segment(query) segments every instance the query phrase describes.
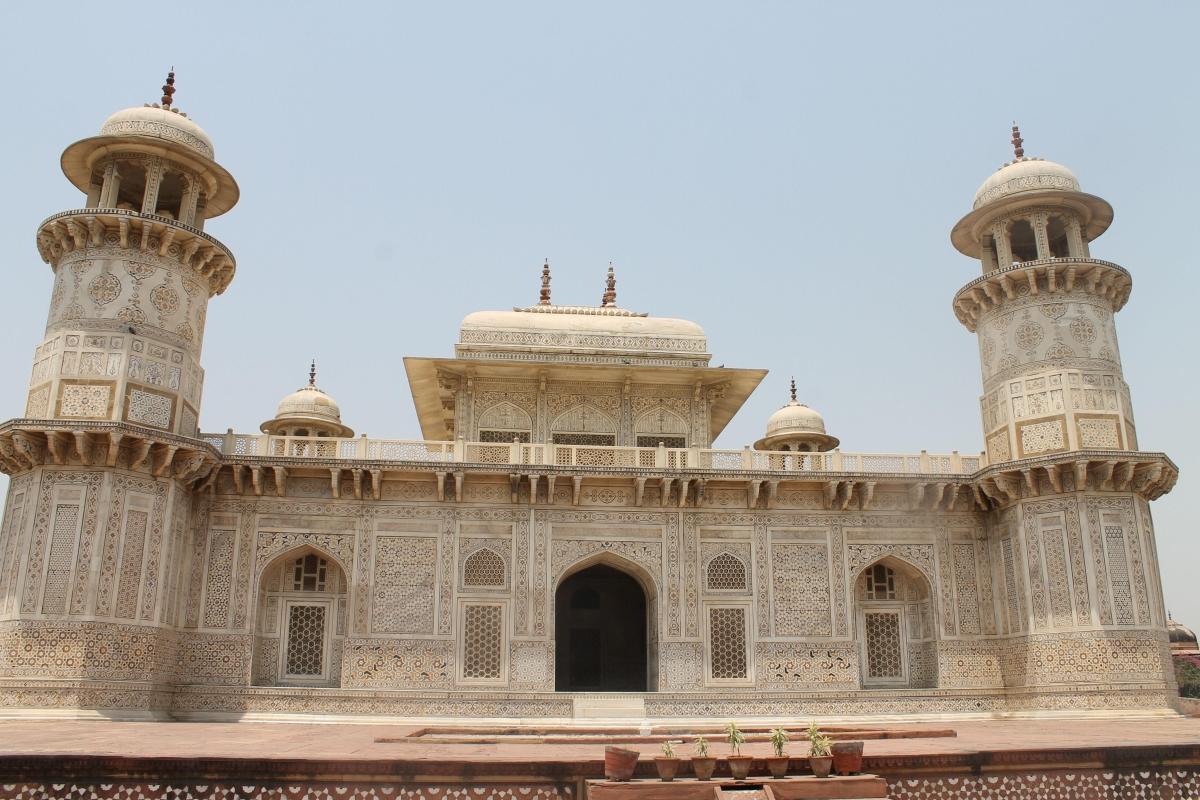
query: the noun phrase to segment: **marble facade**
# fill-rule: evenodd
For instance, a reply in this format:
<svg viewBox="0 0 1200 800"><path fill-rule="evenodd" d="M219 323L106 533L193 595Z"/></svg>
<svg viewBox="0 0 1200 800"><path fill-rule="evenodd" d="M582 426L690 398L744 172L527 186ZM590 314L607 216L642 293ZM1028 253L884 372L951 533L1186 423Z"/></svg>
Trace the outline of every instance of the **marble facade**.
<svg viewBox="0 0 1200 800"><path fill-rule="evenodd" d="M600 307L553 305L547 265L537 306L467 316L453 358L406 358L422 440L355 439L335 402L310 378L256 434L206 434L197 429L203 382L200 354L207 302L228 287L236 268L232 253L202 228L237 201L237 184L215 161L209 136L171 105L168 91L160 105L122 111L63 155L66 176L88 197L83 207L51 216L38 228L38 249L56 273L45 340L36 348L25 416L0 425L0 466L12 477L0 532L0 699L6 713L97 712L112 716L287 714L571 718L591 703L616 715L681 716L1163 710L1175 697L1150 502L1173 487L1178 471L1166 455L1138 451L1130 394L1122 374L1114 320L1132 286L1126 269L1090 257L1089 245L1112 221L1108 203L1083 191L1067 168L1022 154L986 182L952 240L984 270L955 297L955 314L979 338L985 454L843 454L817 413L793 399L773 416L757 449L719 450L711 445L766 371L712 367L701 326L621 309L612 272ZM557 634L556 596L571 579L601 565L634 577L645 598L645 691L618 698L556 686L556 663L571 656Z"/></svg>

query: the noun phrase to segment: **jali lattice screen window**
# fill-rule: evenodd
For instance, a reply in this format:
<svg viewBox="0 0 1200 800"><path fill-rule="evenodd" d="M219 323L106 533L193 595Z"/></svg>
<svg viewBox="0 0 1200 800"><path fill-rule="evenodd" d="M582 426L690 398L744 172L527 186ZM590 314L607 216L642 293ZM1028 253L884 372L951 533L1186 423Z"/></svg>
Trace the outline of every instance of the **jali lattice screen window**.
<svg viewBox="0 0 1200 800"><path fill-rule="evenodd" d="M503 608L499 605L472 605L464 606L462 633L462 657L461 678L467 681L500 681L503 677Z"/></svg>
<svg viewBox="0 0 1200 800"><path fill-rule="evenodd" d="M710 653L709 663L710 679L714 681L725 681L740 682L749 679L746 628L747 610L744 606L709 607L709 643Z"/></svg>

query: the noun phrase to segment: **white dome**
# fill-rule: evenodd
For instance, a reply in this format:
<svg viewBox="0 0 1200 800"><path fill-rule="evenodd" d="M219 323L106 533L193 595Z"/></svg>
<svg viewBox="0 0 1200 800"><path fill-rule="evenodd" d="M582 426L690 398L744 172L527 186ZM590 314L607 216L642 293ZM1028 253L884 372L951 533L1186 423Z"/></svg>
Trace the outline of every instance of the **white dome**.
<svg viewBox="0 0 1200 800"><path fill-rule="evenodd" d="M789 450L795 448L803 450L813 449L821 451L827 451L838 446L840 440L827 434L824 420L821 414L796 399L795 384L793 380L790 401L768 418L765 435L753 445L756 450Z"/></svg>
<svg viewBox="0 0 1200 800"><path fill-rule="evenodd" d="M314 384L310 383L283 398L278 405L274 418L262 424L261 429L265 432L275 431L282 427L294 428L297 424L306 424L325 429L333 435L346 437L353 436L353 431L342 424L340 408L335 400Z"/></svg>
<svg viewBox="0 0 1200 800"><path fill-rule="evenodd" d="M201 127L176 109L167 109L153 105L120 110L108 118L100 129L100 136L136 136L158 139L183 145L211 160L215 157L212 140Z"/></svg>
<svg viewBox="0 0 1200 800"><path fill-rule="evenodd" d="M787 405L773 413L768 420L765 439L795 433L814 433L825 435L826 430L823 418L817 411L796 401L791 401Z"/></svg>
<svg viewBox="0 0 1200 800"><path fill-rule="evenodd" d="M1081 188L1077 178L1068 168L1055 162L1043 159L1023 157L1005 165L986 179L975 194L973 208L1019 193L1050 190L1081 192Z"/></svg>
<svg viewBox="0 0 1200 800"><path fill-rule="evenodd" d="M277 408L276 418L286 418L300 416L322 418L339 423L341 422L340 408L336 401L323 391L314 386L305 386L282 399Z"/></svg>

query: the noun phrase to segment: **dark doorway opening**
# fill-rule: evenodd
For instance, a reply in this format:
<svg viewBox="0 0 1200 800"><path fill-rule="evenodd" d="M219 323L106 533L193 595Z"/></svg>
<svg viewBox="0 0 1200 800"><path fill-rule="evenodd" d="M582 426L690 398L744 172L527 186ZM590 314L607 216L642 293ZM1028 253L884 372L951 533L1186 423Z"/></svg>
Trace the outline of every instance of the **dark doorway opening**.
<svg viewBox="0 0 1200 800"><path fill-rule="evenodd" d="M577 572L562 581L556 593L555 615L556 665L555 687L557 691L619 691L642 692L647 691L647 628L646 597L641 585L630 575L605 565L596 565Z"/></svg>

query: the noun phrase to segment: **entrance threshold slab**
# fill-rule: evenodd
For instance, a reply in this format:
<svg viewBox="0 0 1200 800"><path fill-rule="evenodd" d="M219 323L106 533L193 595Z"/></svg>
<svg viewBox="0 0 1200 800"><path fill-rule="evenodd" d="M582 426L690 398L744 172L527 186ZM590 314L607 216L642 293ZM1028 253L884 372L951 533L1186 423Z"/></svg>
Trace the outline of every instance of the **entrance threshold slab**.
<svg viewBox="0 0 1200 800"><path fill-rule="evenodd" d="M578 695L572 698L574 718L595 720L606 719L646 719L645 697L640 694L613 694L611 695Z"/></svg>

